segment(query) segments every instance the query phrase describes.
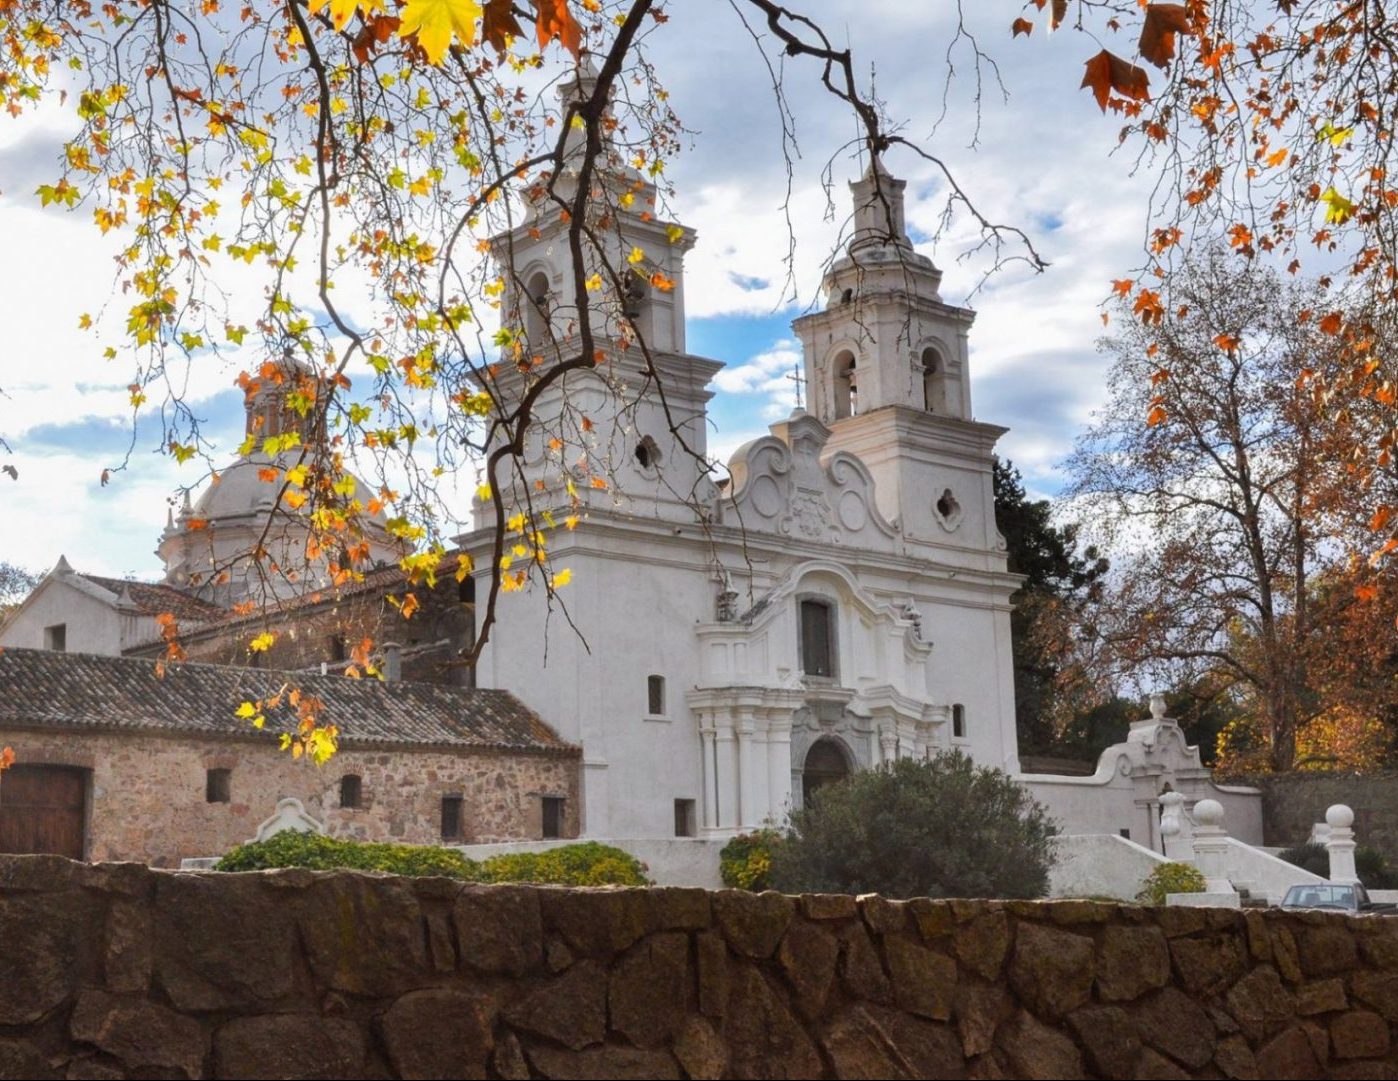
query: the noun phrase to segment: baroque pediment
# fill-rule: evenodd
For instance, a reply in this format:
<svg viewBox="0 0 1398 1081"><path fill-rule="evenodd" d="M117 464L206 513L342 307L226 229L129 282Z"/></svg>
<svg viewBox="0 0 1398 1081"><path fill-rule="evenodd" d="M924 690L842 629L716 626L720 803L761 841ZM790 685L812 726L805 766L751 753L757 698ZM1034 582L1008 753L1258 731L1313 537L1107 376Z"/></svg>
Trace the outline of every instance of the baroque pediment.
<svg viewBox="0 0 1398 1081"><path fill-rule="evenodd" d="M722 520L745 529L788 536L797 540L855 546L875 550L892 551L898 528L884 519L875 503L873 478L861 459L846 451L838 451L821 459L831 431L813 416L798 410L788 421L772 426L771 434L749 442L737 450L728 464L732 480L721 507Z"/></svg>

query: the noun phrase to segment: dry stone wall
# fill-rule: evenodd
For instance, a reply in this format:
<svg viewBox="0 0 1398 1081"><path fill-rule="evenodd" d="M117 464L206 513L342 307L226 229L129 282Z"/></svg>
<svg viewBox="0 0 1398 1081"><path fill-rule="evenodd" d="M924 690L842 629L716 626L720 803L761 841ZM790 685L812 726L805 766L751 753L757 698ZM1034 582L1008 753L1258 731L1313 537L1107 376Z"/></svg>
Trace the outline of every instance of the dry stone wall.
<svg viewBox="0 0 1398 1081"><path fill-rule="evenodd" d="M82 865L51 857L0 858L0 1077L883 1078L1392 1077L1396 1070L1393 1024L1398 1021L1398 918L1138 907L1084 902L909 901L671 889L570 890L293 871L241 875L179 874L133 865Z"/></svg>

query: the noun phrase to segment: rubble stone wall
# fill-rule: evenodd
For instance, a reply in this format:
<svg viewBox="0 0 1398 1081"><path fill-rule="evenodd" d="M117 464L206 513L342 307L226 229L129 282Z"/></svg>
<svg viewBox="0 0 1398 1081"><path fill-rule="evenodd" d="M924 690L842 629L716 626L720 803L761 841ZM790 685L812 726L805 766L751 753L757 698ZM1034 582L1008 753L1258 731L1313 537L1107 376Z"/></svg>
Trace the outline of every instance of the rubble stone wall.
<svg viewBox="0 0 1398 1081"><path fill-rule="evenodd" d="M442 844L441 798L461 795L464 841L476 843L536 839L542 836L542 796L564 797L565 835L577 836L579 763L576 756L468 749L393 748L371 749L346 745L321 768L277 749L276 737L236 739L188 736L55 732L0 728L0 746L11 746L22 764L75 766L89 770L85 832L87 857L94 860L129 860L176 868L182 858L219 856L251 837L283 797L296 797L333 837L422 844ZM230 801L206 801L207 770L229 769ZM340 781L346 773L361 777L361 807L340 807Z"/></svg>
<svg viewBox="0 0 1398 1081"><path fill-rule="evenodd" d="M134 865L81 865L53 857L0 858L0 1078L18 1077L983 1078L1392 1077L1398 1016L1398 918L1276 912L1145 908L1089 902L910 901L676 889L576 890L293 871L238 875L172 873Z"/></svg>

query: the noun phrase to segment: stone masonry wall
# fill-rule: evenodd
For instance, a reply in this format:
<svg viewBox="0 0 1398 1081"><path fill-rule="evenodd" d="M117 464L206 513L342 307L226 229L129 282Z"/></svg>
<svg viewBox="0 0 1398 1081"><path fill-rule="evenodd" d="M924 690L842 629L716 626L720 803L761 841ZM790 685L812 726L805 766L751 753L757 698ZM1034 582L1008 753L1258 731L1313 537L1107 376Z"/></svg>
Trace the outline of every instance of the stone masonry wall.
<svg viewBox="0 0 1398 1081"><path fill-rule="evenodd" d="M1394 1076L1398 1009L1398 919L1278 912L1144 908L1085 902L911 901L688 890L573 890L296 871L224 876L161 872L134 865L85 866L53 857L0 858L0 1078L93 1077L1002 1078L1374 1078Z"/></svg>
<svg viewBox="0 0 1398 1081"><path fill-rule="evenodd" d="M332 836L422 844L441 843L441 800L444 795L461 794L466 843L535 839L542 835L542 795L565 798L565 834L577 835L578 760L573 756L475 751L343 748L322 768L278 750L273 736L266 740L33 731L0 729L0 746L12 746L21 763L77 766L90 770L86 835L88 859L136 861L176 868L183 857L216 856L253 837L258 825L272 814L279 799L294 795ZM206 803L206 771L212 767L230 769L231 801ZM362 808L339 807L340 779L347 773L362 777Z"/></svg>

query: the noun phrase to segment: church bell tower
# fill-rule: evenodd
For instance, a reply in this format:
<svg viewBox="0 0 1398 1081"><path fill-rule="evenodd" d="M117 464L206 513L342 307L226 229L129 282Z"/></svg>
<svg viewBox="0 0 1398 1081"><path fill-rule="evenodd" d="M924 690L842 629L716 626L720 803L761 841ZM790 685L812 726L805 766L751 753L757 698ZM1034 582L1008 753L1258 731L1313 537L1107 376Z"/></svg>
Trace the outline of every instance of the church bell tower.
<svg viewBox="0 0 1398 1081"><path fill-rule="evenodd" d="M852 228L844 254L832 264L823 281L825 309L798 318L792 326L803 345L811 412L832 431L823 453L848 450L865 462L876 480L878 506L888 520L897 522L907 542L985 551L1003 564L1003 549L995 526L991 480L994 442L1006 429L977 422L972 418L968 337L975 313L942 301L941 274L929 258L916 252L903 220L906 182L892 176L877 157L861 177L850 185L853 198Z"/></svg>

